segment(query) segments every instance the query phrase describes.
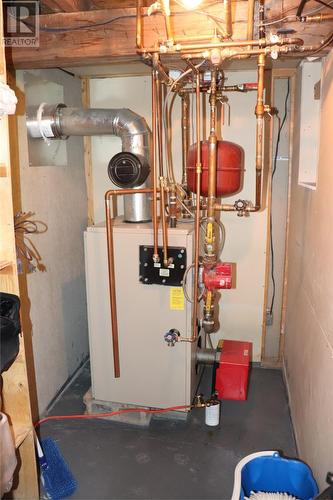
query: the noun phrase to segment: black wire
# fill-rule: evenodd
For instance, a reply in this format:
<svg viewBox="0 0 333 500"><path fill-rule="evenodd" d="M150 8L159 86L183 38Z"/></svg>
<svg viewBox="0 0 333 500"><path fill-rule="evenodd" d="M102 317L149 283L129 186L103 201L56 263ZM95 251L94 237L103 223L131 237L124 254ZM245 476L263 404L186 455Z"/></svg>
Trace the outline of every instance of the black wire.
<svg viewBox="0 0 333 500"><path fill-rule="evenodd" d="M285 99L284 108L284 115L279 127L276 142L272 174L271 181L271 194L273 191L273 182L274 176L276 172L277 166L277 161L282 130L286 121L288 113L288 103L290 91L290 81L288 77L287 82L287 91ZM270 242L271 264L271 277L273 288L271 303L270 308L270 314L272 314L273 310L276 292L276 287L274 271L274 251L273 236L272 213L272 202L271 200L270 221Z"/></svg>
<svg viewBox="0 0 333 500"><path fill-rule="evenodd" d="M333 6L329 4L328 4L322 0L314 0L318 3L320 3L320 4L333 10Z"/></svg>
<svg viewBox="0 0 333 500"><path fill-rule="evenodd" d="M124 16L120 16L103 21L91 24L82 25L74 27L59 27L49 28L40 26L38 31L45 32L54 33L69 32L82 30L92 28L103 26L114 23L115 22L122 19L136 18L136 15L122 15ZM24 22L28 27L32 27L32 24L25 22Z"/></svg>
<svg viewBox="0 0 333 500"><path fill-rule="evenodd" d="M308 0L301 0L301 1L297 9L296 13L296 17L299 18L301 15L303 11L304 7Z"/></svg>
<svg viewBox="0 0 333 500"><path fill-rule="evenodd" d="M125 15L119 16L103 21L95 23L82 25L73 27L53 27L51 28L39 26L39 31L43 32L52 33L56 33L76 31L92 28L103 26L114 23L119 20L136 18L136 13L131 15ZM181 15L188 15L188 12L175 12L171 13L171 17ZM208 15L206 16L213 19L216 17L211 14L207 12L201 11L202 15ZM24 21L24 24L31 28L35 26L28 22ZM149 17L148 14L143 14L142 17ZM214 5L220 2L216 2L210 5ZM157 12L157 14L162 14L161 12ZM196 8L195 11L199 11Z"/></svg>

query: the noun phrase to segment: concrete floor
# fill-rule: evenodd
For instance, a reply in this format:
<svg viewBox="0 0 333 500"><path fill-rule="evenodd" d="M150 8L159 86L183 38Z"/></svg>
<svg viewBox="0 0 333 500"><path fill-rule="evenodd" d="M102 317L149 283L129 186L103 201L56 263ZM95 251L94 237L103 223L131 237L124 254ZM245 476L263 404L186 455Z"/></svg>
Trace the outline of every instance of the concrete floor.
<svg viewBox="0 0 333 500"><path fill-rule="evenodd" d="M57 441L79 484L73 499L91 499L129 500L136 499L167 500L230 499L233 486L234 467L241 458L254 451L274 449L283 451L286 456L296 457L296 452L285 387L280 371L254 368L251 373L247 402L224 401L222 405L221 422L219 428L207 428L204 423L204 411L193 410L187 422L162 420L153 420L149 428L144 429L104 420L69 421L54 421L43 424L42 437L51 436ZM51 414L84 413L82 397L90 386L90 369L86 366L54 407ZM209 372L203 382L203 391L209 385Z"/></svg>

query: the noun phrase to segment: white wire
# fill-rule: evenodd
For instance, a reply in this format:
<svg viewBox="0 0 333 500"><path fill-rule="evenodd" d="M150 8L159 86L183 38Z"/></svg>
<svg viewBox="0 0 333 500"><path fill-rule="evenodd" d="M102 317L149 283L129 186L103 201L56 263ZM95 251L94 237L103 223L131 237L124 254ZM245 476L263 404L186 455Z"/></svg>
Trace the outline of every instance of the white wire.
<svg viewBox="0 0 333 500"><path fill-rule="evenodd" d="M294 18L296 21L296 15L294 14L292 15L284 16L284 17L277 20L276 20L266 23L261 24L264 26L268 26L272 25L285 21L285 20ZM306 16L314 14L324 9L327 6L322 5L322 6L307 12L303 14L302 15ZM331 5L333 2L333 0L331 0L327 2L327 5Z"/></svg>

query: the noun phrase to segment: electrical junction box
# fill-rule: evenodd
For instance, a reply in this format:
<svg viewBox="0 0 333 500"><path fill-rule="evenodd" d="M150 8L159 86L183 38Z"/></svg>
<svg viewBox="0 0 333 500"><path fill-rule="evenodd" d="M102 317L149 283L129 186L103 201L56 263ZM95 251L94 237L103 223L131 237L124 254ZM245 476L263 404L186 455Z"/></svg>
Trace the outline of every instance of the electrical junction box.
<svg viewBox="0 0 333 500"><path fill-rule="evenodd" d="M173 328L178 329L182 336L191 337L191 304L185 300L181 286L164 286L160 284L143 285L140 281L140 246L153 246L153 232L151 223L125 223L119 216L113 222L116 286L120 363L120 378L114 377L107 257L107 243L105 223L89 227L84 234L90 358L92 378L92 398L99 401L160 408L191 404L197 386L198 378L196 359L197 343L179 342L173 347L168 347L163 335ZM168 229L168 240L170 247L185 249L188 263L193 262L193 224L183 223L177 227ZM162 245L162 234L159 230L158 245ZM191 289L191 273L188 275L188 289Z"/></svg>
<svg viewBox="0 0 333 500"><path fill-rule="evenodd" d="M219 399L236 400L246 400L247 396L247 392L249 372L250 363L252 351L252 343L250 342L227 340L221 340L218 345L218 351L221 351L219 365L216 371L215 390L217 391Z"/></svg>

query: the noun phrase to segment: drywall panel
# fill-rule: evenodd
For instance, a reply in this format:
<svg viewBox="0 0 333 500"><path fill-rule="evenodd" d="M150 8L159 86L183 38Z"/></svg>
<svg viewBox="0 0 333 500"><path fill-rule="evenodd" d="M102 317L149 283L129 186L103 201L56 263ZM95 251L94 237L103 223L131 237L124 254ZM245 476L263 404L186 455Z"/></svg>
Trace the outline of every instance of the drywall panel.
<svg viewBox="0 0 333 500"><path fill-rule="evenodd" d="M70 138L67 143L68 161L66 166L54 166L30 167L29 162L25 117L21 115L19 119L19 151L22 210L35 212L35 218L46 223L48 227L47 233L30 236L42 257L42 261L46 268L44 272L38 272L27 275L29 300L31 304L30 314L32 325L33 345L36 373L39 408L40 412L44 410L60 388L88 354L85 284L83 241L83 233L86 223L87 207L82 138ZM81 106L80 80L72 77L58 70L33 71L33 76L63 85L65 102L70 105ZM24 98L24 72L19 71L18 76L18 83L22 89L20 109Z"/></svg>
<svg viewBox="0 0 333 500"><path fill-rule="evenodd" d="M221 215L226 228L226 241L222 259L237 262L237 289L222 292L222 299L220 303L220 318L221 330L212 336L215 343L222 335L226 338L251 340L254 344L254 361L260 361L263 309L266 235L266 211L242 219L231 213ZM128 108L145 117L149 125L151 124L151 77L99 78L91 80L91 107ZM239 198L254 199L255 183L254 165L255 159L255 121L254 110L256 97L255 93L241 94L237 93L229 95L231 108L230 125L223 128L224 138L238 143L244 148L246 173L243 192L225 201L232 202ZM93 174L95 223L104 220L104 192L112 186L107 175L107 166L111 156L121 150L120 139L113 137L95 137L92 143L92 164ZM176 100L173 116L173 136L174 166L177 178L180 179L181 171L181 134L179 104ZM240 71L226 74L228 84L256 81L256 71Z"/></svg>
<svg viewBox="0 0 333 500"><path fill-rule="evenodd" d="M313 469L319 483L323 488L326 471L332 470L333 428L333 325L333 235L331 229L333 214L333 205L328 203L333 187L333 153L332 148L333 126L333 50L323 65L322 80L320 138L318 157L318 176L316 192L298 185L298 155L296 154L293 163L293 171L289 251L288 298L286 323L285 364L290 395L292 416L300 455ZM298 152L299 134L296 134L294 151Z"/></svg>

